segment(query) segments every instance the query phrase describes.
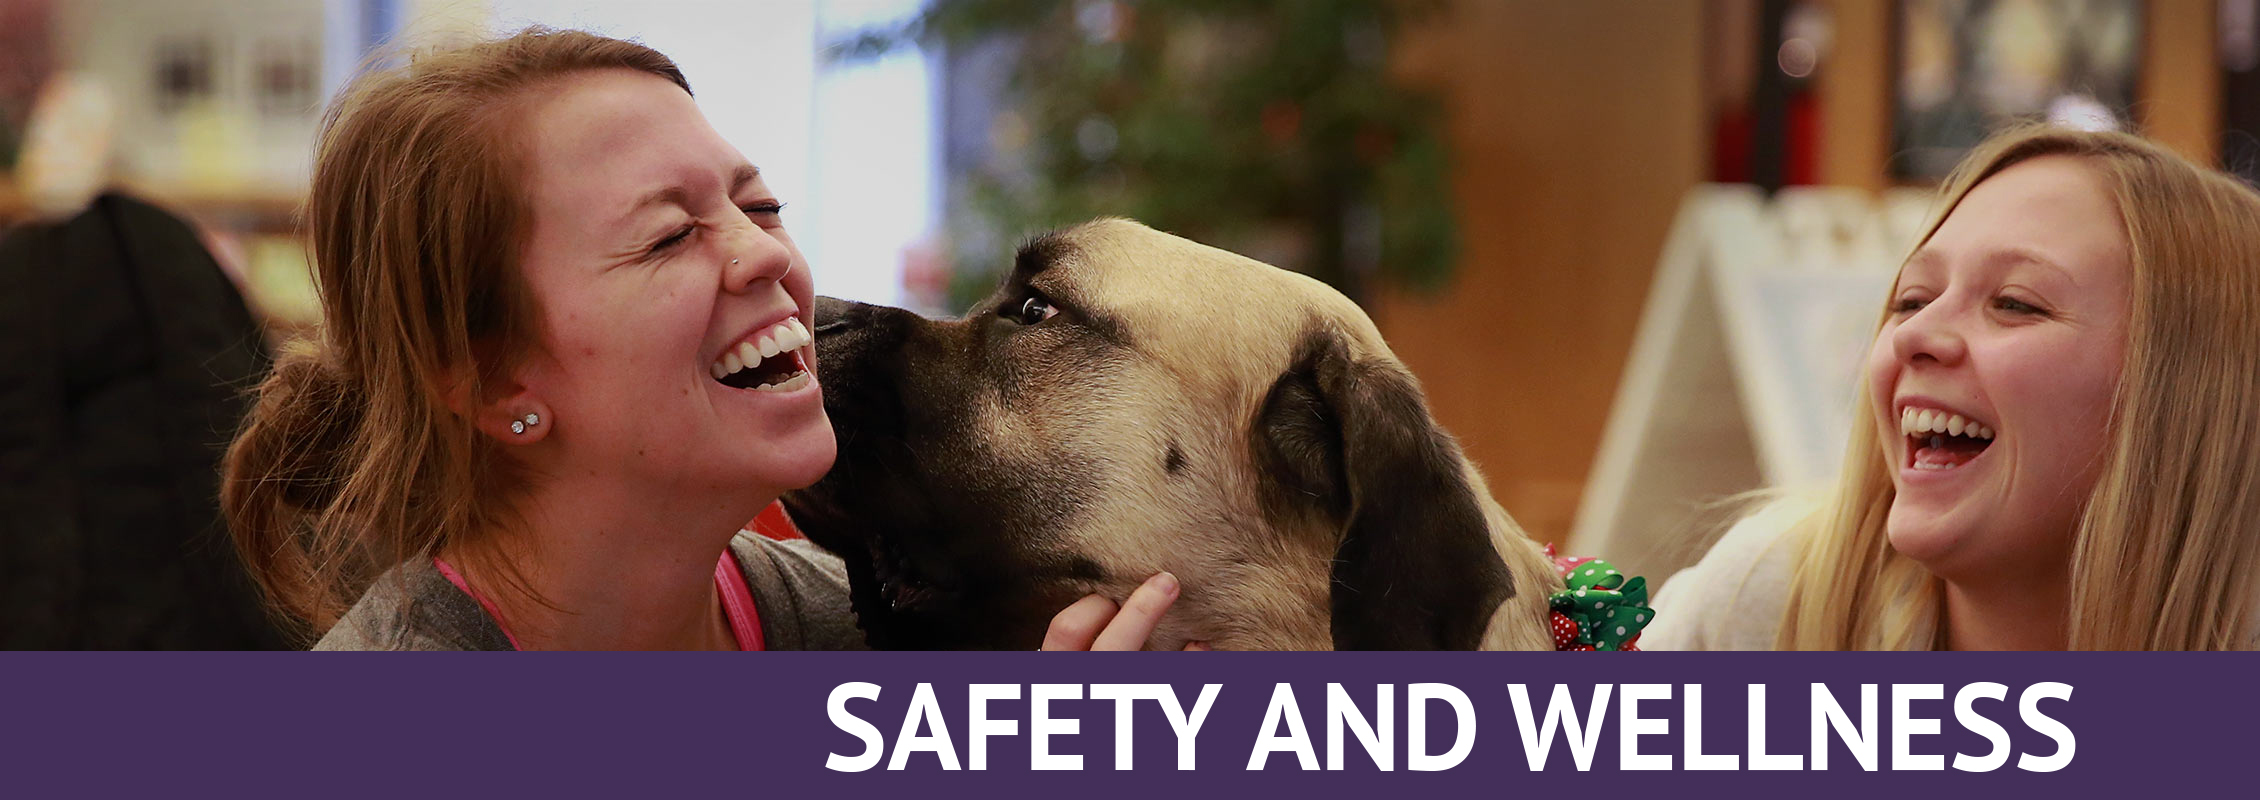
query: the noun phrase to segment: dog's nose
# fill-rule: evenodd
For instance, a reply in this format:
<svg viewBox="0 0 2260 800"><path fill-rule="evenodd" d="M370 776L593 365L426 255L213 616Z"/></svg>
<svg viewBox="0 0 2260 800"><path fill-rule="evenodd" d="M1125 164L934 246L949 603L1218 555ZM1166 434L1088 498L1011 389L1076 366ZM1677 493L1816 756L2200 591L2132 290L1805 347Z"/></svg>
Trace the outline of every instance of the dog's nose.
<svg viewBox="0 0 2260 800"><path fill-rule="evenodd" d="M870 305L823 296L817 296L814 306L815 334L835 333L856 326L861 318L865 316Z"/></svg>
<svg viewBox="0 0 2260 800"><path fill-rule="evenodd" d="M819 296L814 305L815 326L813 330L820 342L831 341L849 335L876 341L892 341L911 334L925 320L913 312L888 306L876 305Z"/></svg>

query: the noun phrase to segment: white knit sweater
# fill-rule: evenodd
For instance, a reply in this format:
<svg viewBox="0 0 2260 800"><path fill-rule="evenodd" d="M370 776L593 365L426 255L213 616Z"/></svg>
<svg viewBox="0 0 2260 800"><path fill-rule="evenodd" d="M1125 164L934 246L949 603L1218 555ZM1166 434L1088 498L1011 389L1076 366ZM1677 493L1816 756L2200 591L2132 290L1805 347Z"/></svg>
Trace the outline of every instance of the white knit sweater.
<svg viewBox="0 0 2260 800"><path fill-rule="evenodd" d="M1661 587L1652 604L1658 614L1639 641L1642 650L1774 650L1797 553L1797 543L1788 531L1814 510L1810 502L1792 498L1772 501L1732 526L1698 563L1671 576Z"/></svg>

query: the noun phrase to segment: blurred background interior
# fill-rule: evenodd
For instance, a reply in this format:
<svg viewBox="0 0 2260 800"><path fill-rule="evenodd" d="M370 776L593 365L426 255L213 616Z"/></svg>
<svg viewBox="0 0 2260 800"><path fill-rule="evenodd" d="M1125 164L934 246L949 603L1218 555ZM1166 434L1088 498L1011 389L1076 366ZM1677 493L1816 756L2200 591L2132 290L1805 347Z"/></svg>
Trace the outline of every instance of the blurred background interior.
<svg viewBox="0 0 2260 800"><path fill-rule="evenodd" d="M1053 225L1120 214L1326 279L1362 304L1426 387L1434 412L1484 468L1499 499L1535 536L1660 579L1695 556L1726 515L1720 497L1829 477L1851 418L1852 375L1895 265L1923 224L1935 181L1986 131L2020 118L2140 131L2199 161L2260 175L2260 0L642 0L0 0L0 341L0 647L247 647L279 644L250 605L212 511L213 469L268 348L318 322L298 220L321 105L378 46L543 24L637 38L679 60L716 128L765 171L826 294L950 314L985 292L1020 237Z"/></svg>

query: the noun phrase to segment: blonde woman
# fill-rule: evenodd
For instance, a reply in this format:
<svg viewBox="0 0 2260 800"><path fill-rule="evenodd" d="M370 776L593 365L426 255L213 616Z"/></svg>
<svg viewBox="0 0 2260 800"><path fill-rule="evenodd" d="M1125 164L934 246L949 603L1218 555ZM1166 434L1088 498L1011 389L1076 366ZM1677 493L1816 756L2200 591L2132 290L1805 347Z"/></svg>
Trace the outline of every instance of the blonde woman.
<svg viewBox="0 0 2260 800"><path fill-rule="evenodd" d="M319 341L284 354L229 453L222 500L238 549L277 608L333 649L763 649L860 647L840 562L802 542L781 543L738 531L781 492L815 482L835 457L810 345L812 278L759 171L707 125L674 63L639 44L577 32L534 30L507 39L423 54L355 81L326 115L307 213L326 324ZM1116 605L1088 597L1056 618L1046 649L1137 648L1176 592L1166 573Z"/></svg>
<svg viewBox="0 0 2260 800"><path fill-rule="evenodd" d="M1657 599L1658 620L1642 643L1651 649L2243 649L2255 646L2255 573L2260 570L2260 198L2250 188L2133 136L2041 128L2009 131L1978 147L1948 182L1938 218L1901 268L1866 364L1861 419L1852 434L1842 475L1828 491L1779 498L1731 529L1700 563L1669 580Z"/></svg>

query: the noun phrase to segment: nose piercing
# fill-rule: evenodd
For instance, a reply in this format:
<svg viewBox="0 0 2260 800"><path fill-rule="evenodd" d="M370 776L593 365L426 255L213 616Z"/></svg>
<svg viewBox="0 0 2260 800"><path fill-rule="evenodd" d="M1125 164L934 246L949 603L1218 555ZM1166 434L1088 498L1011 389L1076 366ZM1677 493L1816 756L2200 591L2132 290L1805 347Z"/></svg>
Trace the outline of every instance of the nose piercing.
<svg viewBox="0 0 2260 800"><path fill-rule="evenodd" d="M730 263L734 266L740 264L740 259L734 258Z"/></svg>
<svg viewBox="0 0 2260 800"><path fill-rule="evenodd" d="M527 413L523 419L512 421L510 428L513 434L524 434L530 426L538 425L540 422L540 417L538 413Z"/></svg>

